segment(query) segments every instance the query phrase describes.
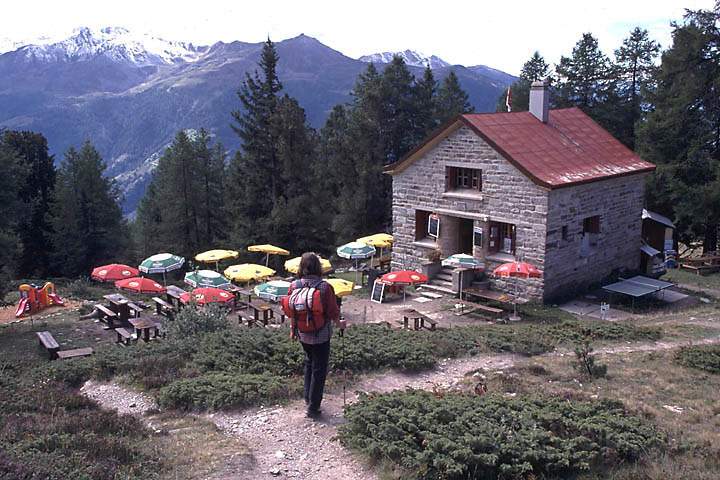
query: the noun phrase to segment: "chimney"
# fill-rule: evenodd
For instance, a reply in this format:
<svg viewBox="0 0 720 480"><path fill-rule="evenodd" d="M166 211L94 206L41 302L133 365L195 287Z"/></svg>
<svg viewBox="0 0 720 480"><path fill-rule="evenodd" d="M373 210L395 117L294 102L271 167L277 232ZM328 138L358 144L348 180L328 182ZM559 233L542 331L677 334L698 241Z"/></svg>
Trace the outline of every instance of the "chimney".
<svg viewBox="0 0 720 480"><path fill-rule="evenodd" d="M541 80L539 81L535 81L531 84L529 102L529 111L537 118L544 123L547 123L549 115L549 101L548 80Z"/></svg>

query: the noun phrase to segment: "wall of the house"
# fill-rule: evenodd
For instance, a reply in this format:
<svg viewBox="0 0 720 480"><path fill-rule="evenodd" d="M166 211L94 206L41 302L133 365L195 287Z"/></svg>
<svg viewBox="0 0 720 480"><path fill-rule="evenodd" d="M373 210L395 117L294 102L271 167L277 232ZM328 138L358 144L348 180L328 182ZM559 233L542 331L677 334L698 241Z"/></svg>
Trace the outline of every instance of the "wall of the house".
<svg viewBox="0 0 720 480"><path fill-rule="evenodd" d="M550 191L547 224L547 241L545 247L545 299L554 298L597 283L615 271L634 270L639 268L641 239L641 230L645 175L641 174L600 181L572 187L558 189ZM585 255L581 255L583 218L600 215L600 232L597 238L597 246L588 250ZM567 226L568 240L562 240L562 226Z"/></svg>
<svg viewBox="0 0 720 480"><path fill-rule="evenodd" d="M432 248L441 248L443 257L456 253L452 239L458 226L453 217L472 218L475 226L483 226L484 246L474 248L475 257L485 259L487 272L512 257L488 257L489 222L497 221L516 225L516 257L532 263L543 270L545 261L545 238L548 191L536 185L467 127L461 127L404 170L393 177L393 228L394 240L392 264L393 269L421 269ZM482 189L481 198L470 196L459 198L445 193L445 166L452 166L482 169ZM415 241L415 209L440 213L440 237L436 243L426 244ZM543 279L513 280L526 297L541 298L543 294ZM493 279L496 288L509 287L506 281ZM509 288L514 291L514 284Z"/></svg>

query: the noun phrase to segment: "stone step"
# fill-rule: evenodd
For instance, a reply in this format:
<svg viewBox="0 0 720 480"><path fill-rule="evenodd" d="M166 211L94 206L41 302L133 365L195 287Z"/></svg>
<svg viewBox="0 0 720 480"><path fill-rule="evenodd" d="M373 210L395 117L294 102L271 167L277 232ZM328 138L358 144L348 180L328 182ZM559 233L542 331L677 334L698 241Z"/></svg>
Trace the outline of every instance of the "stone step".
<svg viewBox="0 0 720 480"><path fill-rule="evenodd" d="M441 285L431 284L424 284L423 288L447 295L455 296L458 293L449 288L445 287Z"/></svg>
<svg viewBox="0 0 720 480"><path fill-rule="evenodd" d="M442 286L448 288L452 288L452 282L451 282L436 278L434 278L428 282L431 284Z"/></svg>
<svg viewBox="0 0 720 480"><path fill-rule="evenodd" d="M452 282L452 274L449 274L444 272L439 273L433 278L448 282Z"/></svg>
<svg viewBox="0 0 720 480"><path fill-rule="evenodd" d="M429 291L423 290L417 290L417 294L418 293L422 296L432 299L438 299L443 297L443 295Z"/></svg>

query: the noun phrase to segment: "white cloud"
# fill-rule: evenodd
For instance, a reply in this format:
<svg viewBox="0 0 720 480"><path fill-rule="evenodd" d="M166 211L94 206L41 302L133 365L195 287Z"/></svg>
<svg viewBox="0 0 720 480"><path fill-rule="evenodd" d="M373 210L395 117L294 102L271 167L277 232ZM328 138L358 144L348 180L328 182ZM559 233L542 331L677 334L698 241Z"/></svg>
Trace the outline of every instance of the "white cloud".
<svg viewBox="0 0 720 480"><path fill-rule="evenodd" d="M352 57L379 51L410 48L437 55L453 63L484 64L515 73L534 50L539 50L549 61L556 62L562 54L567 54L583 32L591 32L599 39L601 47L609 53L618 46L629 30L637 25L648 29L653 37L667 47L670 40L670 20L680 20L686 8L711 8L715 0L578 0L494 2L481 0L446 2L423 0L408 1L368 0L361 2L276 0L272 3L207 0L142 1L138 0L115 1L79 0L54 1L25 0L21 2L3 2L0 18L0 37L19 39L68 33L77 26L98 27L116 25L149 32L162 37L206 44L219 40L262 41L268 36L278 40L305 33Z"/></svg>

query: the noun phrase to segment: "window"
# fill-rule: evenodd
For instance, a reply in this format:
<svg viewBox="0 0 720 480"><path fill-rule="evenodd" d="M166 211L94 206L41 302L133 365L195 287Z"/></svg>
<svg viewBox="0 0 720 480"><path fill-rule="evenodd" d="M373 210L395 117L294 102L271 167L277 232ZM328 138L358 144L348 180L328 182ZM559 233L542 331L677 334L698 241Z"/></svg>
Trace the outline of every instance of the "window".
<svg viewBox="0 0 720 480"><path fill-rule="evenodd" d="M591 216L593 217L588 217L583 220L582 229L582 239L580 251L581 256L587 256L593 252L598 244L598 239L600 231L600 216Z"/></svg>
<svg viewBox="0 0 720 480"><path fill-rule="evenodd" d="M564 225L561 229L561 239L564 241L569 241L569 232L568 225Z"/></svg>
<svg viewBox="0 0 720 480"><path fill-rule="evenodd" d="M476 169L457 167L446 167L446 191L459 190L467 190L482 191L482 177L480 169Z"/></svg>
<svg viewBox="0 0 720 480"><path fill-rule="evenodd" d="M583 219L583 234L589 233L592 234L596 234L600 233L600 216L594 216Z"/></svg>
<svg viewBox="0 0 720 480"><path fill-rule="evenodd" d="M428 223L431 212L427 211L420 210L416 210L415 215L415 240L422 240L428 237Z"/></svg>
<svg viewBox="0 0 720 480"><path fill-rule="evenodd" d="M491 253L504 253L514 255L516 246L516 230L515 225L499 222L491 222L490 226L489 249Z"/></svg>

